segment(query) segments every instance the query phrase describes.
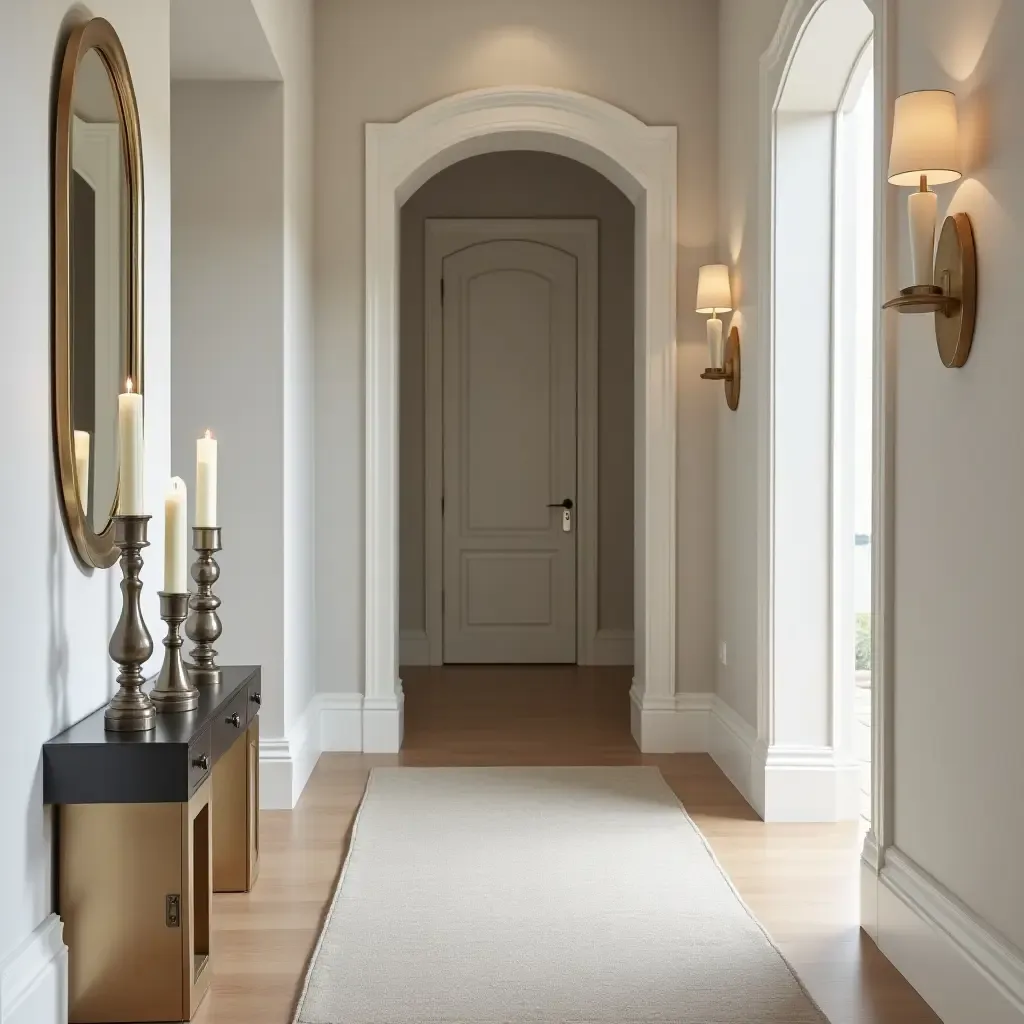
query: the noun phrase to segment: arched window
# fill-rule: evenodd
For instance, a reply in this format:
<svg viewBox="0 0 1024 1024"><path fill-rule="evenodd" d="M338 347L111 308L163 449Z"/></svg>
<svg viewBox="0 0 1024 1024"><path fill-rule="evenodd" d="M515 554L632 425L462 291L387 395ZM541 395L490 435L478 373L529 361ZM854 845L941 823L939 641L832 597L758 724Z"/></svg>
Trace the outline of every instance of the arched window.
<svg viewBox="0 0 1024 1024"><path fill-rule="evenodd" d="M794 51L775 107L773 126L774 163L772 297L774 351L772 388L773 546L772 621L773 680L771 746L782 752L814 753L822 767L834 768L834 814L844 818L870 813L870 669L863 652L870 622L874 167L872 44L873 16L863 0L824 0L808 18Z"/></svg>

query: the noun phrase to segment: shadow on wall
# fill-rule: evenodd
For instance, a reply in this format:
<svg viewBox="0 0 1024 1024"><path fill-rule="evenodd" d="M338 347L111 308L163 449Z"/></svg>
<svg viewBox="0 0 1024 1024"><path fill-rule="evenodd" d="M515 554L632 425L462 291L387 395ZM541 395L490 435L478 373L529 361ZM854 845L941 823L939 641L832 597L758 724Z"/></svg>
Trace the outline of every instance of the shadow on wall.
<svg viewBox="0 0 1024 1024"><path fill-rule="evenodd" d="M65 538L55 496L51 508L49 538L47 558L47 591L49 596L47 662L47 684L50 690L50 735L54 735L66 726L68 712L69 648L65 615L66 601L66 558L62 549Z"/></svg>

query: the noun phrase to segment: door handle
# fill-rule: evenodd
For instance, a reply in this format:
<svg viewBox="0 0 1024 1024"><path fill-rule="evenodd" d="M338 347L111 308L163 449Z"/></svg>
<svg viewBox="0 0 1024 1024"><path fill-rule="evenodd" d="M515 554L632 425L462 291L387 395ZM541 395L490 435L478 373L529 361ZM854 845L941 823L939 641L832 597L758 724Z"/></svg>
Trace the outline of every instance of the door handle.
<svg viewBox="0 0 1024 1024"><path fill-rule="evenodd" d="M574 506L572 499L568 498L564 498L561 502L548 504L546 507L551 508L563 508L570 511Z"/></svg>

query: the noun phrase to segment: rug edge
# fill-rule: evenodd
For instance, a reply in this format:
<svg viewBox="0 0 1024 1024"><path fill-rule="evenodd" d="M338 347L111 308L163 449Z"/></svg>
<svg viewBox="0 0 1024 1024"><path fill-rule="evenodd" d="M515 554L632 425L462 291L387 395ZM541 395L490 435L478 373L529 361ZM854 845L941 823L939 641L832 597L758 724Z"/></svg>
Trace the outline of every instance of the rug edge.
<svg viewBox="0 0 1024 1024"><path fill-rule="evenodd" d="M820 1019L820 1024L830 1024L830 1020L815 997L811 993L785 954L738 890L731 877L724 868L709 841L692 817L680 798L671 787L659 768L656 768L662 783L671 794L687 822L701 842L712 863L724 880L742 909L760 932L787 970Z"/></svg>
<svg viewBox="0 0 1024 1024"><path fill-rule="evenodd" d="M339 871L326 913L323 918L315 944L307 962L305 974L296 1004L292 1024L304 1024L301 1018L311 979L338 902L342 887L356 843L360 821L377 768L371 768L368 773L362 796L353 821L347 850Z"/></svg>

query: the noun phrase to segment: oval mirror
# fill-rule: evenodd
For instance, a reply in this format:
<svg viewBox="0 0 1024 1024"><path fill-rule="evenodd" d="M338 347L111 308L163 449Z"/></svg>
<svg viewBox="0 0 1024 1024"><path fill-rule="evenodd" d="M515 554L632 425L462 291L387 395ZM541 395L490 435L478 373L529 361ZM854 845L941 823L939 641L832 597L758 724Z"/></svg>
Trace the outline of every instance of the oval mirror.
<svg viewBox="0 0 1024 1024"><path fill-rule="evenodd" d="M142 391L142 362L140 320L141 240L141 151L136 103L123 50L110 23L94 18L72 30L65 50L57 100L55 199L55 379L54 398L57 456L64 517L76 556L86 567L107 567L117 559L111 520L116 511L118 479L117 396L131 379L134 390Z"/></svg>

